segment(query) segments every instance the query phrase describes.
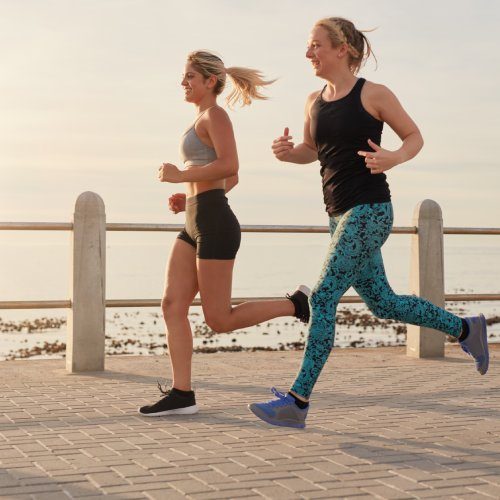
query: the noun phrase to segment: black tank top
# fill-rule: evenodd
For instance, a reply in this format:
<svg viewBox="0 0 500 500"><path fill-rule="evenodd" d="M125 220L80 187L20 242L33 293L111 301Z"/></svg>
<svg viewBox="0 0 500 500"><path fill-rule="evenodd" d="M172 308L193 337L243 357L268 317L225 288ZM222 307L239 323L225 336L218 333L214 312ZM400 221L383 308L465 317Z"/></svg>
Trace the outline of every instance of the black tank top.
<svg viewBox="0 0 500 500"><path fill-rule="evenodd" d="M323 90L313 103L311 110L311 134L316 146L320 163L324 199L326 210L330 216L338 215L360 204L389 202L391 198L385 174L371 174L370 169L366 167L364 157L358 155L357 151L372 151L367 141L369 138L378 145L381 140L383 122L376 119L365 110L361 102L361 92L365 79L359 78L349 94L339 100L327 102L322 99Z"/></svg>

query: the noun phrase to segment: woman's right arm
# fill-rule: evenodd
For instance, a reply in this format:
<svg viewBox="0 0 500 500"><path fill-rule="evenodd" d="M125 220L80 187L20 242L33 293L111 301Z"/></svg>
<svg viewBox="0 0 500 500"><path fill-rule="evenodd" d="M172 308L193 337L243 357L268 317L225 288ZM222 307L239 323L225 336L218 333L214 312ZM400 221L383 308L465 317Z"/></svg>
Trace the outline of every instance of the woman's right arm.
<svg viewBox="0 0 500 500"><path fill-rule="evenodd" d="M239 181L239 177L238 174L236 174L232 176L225 179L225 193L229 192L229 191L237 185Z"/></svg>
<svg viewBox="0 0 500 500"><path fill-rule="evenodd" d="M305 110L304 128L303 137L303 142L296 146L289 140L293 138L288 135L288 128L285 128L284 135L273 141L272 148L274 154L278 160L286 162L301 164L305 164L313 162L317 160L317 152L310 131L311 118L310 117L310 111L312 104L319 94L319 90L308 96L306 103Z"/></svg>

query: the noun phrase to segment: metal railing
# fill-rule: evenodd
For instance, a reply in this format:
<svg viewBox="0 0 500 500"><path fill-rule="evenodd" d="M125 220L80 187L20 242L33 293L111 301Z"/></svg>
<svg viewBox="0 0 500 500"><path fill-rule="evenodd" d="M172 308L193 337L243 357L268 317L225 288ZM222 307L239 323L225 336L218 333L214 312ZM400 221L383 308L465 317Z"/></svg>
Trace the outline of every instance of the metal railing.
<svg viewBox="0 0 500 500"><path fill-rule="evenodd" d="M242 232L255 233L275 233L310 234L329 233L329 226L279 225L241 225ZM185 226L180 224L129 223L106 223L106 231L123 232L178 232ZM73 231L73 223L39 222L0 222L0 230L25 231ZM0 301L0 309L64 309L71 308L71 300L55 300ZM469 293L467 294L445 294L445 302L486 301L500 301L500 293ZM161 299L127 299L111 300L107 299L105 303L107 308L120 307L158 307L161 303ZM443 235L500 235L500 228L481 228L443 227ZM417 234L417 226L399 226L392 229L391 234ZM231 299L234 306L249 300L268 300L278 297L235 297ZM345 296L341 298L341 303L363 303L362 299L358 296ZM195 299L192 306L201 306L201 300Z"/></svg>
<svg viewBox="0 0 500 500"><path fill-rule="evenodd" d="M329 226L301 225L241 225L242 232L259 233L329 233ZM143 232L175 232L180 230L185 226L181 224L141 223L106 223L106 231ZM0 222L0 230L12 230L21 231L25 230L34 231L38 230L51 231L73 231L74 223L40 222ZM459 227L443 227L443 234L448 235L500 235L500 228L481 228ZM416 234L417 230L416 226L400 226L392 228L392 234Z"/></svg>
<svg viewBox="0 0 500 500"><path fill-rule="evenodd" d="M69 309L68 333L69 337L68 348L75 351L76 346L88 345L92 336L98 345L97 352L88 353L79 360L76 351L67 356L69 372L90 369L104 369L104 313L106 308L117 307L158 307L161 303L160 299L126 299L114 300L105 298L105 241L107 231L177 232L185 226L178 224L115 223L105 223L104 204L99 196L93 193L83 193L77 200L73 223L43 222L0 222L0 230L15 231L73 231L73 275L71 295L70 299L54 300L0 301L0 309L51 309L60 308ZM412 234L412 269L411 284L412 292L431 301L437 305L444 305L444 301L500 301L500 293L444 294L443 251L443 235L500 235L500 228L479 228L443 227L440 206L431 200L425 200L416 207L412 226L393 227L392 234ZM314 234L330 232L328 226L296 225L241 225L242 232L255 233L274 233ZM423 340L430 332L421 327L410 327L408 336L415 340L408 343L409 352L413 348L418 357L442 355L444 345L425 347L429 342ZM236 297L231 300L234 305L250 300L269 300L277 297ZM361 298L357 296L343 296L341 303L362 303ZM92 321L89 317L92 310L99 319ZM200 299L195 299L192 305L201 306ZM90 359L94 355L97 361Z"/></svg>

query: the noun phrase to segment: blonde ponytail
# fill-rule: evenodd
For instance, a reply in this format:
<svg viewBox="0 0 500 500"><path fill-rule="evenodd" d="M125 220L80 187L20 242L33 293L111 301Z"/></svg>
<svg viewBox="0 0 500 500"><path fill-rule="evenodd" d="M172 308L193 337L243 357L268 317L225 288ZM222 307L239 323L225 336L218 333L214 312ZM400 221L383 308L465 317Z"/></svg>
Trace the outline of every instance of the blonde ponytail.
<svg viewBox="0 0 500 500"><path fill-rule="evenodd" d="M250 105L253 99L265 100L269 98L260 93L259 88L272 84L276 80L264 80L264 76L260 71L253 69L241 67L231 67L226 69L226 72L232 80L233 85L233 89L226 99L227 104L231 108L239 101L241 101L241 106Z"/></svg>
<svg viewBox="0 0 500 500"><path fill-rule="evenodd" d="M196 51L189 54L187 60L202 74L204 78L208 78L212 75L216 76L217 81L214 87L215 96L221 94L224 89L226 82L226 75L229 75L234 87L226 100L227 104L231 108L240 100L242 106L250 105L253 99L259 99L264 100L268 98L259 92L258 87L263 87L269 85L276 80L265 81L260 71L242 67L235 67L225 68L222 59L209 51Z"/></svg>

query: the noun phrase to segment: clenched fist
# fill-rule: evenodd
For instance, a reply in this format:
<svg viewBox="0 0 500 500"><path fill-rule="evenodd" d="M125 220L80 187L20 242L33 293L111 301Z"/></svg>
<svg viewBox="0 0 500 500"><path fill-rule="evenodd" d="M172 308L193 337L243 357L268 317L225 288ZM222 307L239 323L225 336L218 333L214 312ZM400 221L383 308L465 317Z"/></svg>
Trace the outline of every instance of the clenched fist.
<svg viewBox="0 0 500 500"><path fill-rule="evenodd" d="M168 163L164 163L158 170L158 177L161 182L165 182L176 183L182 182L181 177L181 172L175 165Z"/></svg>

